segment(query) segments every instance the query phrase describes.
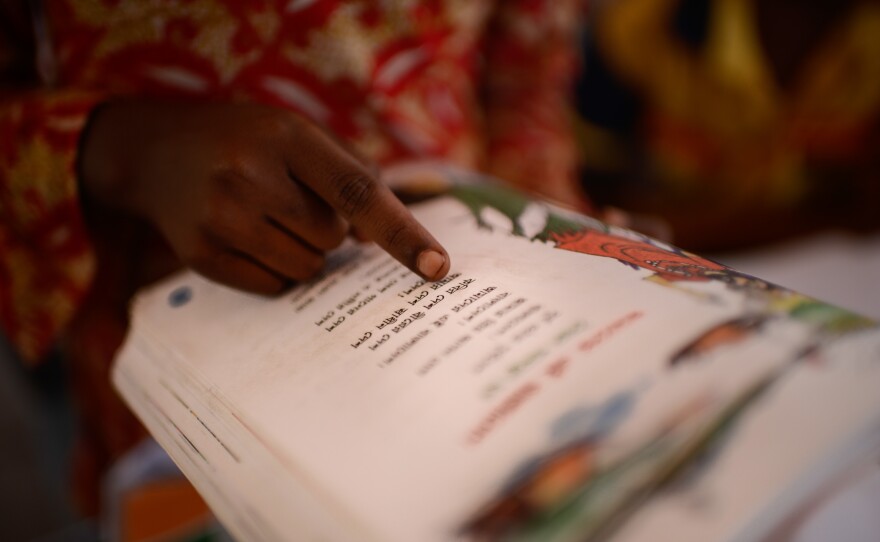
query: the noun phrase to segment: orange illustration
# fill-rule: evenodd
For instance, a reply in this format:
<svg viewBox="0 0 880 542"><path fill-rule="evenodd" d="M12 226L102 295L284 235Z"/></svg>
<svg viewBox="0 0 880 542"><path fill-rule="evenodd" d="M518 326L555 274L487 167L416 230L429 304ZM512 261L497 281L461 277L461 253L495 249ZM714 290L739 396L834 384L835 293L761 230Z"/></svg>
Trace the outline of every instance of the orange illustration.
<svg viewBox="0 0 880 542"><path fill-rule="evenodd" d="M659 277L669 281L709 281L732 271L725 266L683 251L672 251L652 245L646 242L629 239L592 230L583 230L572 233L560 234L551 234L551 238L557 243L557 247L565 250L598 256L610 257L628 265L653 271Z"/></svg>

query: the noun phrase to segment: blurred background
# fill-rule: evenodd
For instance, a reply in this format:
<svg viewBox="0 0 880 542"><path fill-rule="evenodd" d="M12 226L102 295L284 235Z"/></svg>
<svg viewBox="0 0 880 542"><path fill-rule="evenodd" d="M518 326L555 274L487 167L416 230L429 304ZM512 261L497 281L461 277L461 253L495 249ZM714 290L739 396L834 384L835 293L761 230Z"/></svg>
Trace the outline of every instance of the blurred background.
<svg viewBox="0 0 880 542"><path fill-rule="evenodd" d="M583 161L582 181L588 194L601 206L609 205L662 218L672 227L674 244L716 259L741 270L875 318L880 318L880 290L873 283L880 274L880 61L880 3L875 1L619 0L592 2L582 38L583 70L576 89L577 129Z"/></svg>
<svg viewBox="0 0 880 542"><path fill-rule="evenodd" d="M12 541L22 540L95 540L97 532L92 522L79 517L71 501L70 486L70 459L75 431L75 414L71 405L62 365L57 359L31 370L26 369L4 341L0 346L0 539Z"/></svg>
<svg viewBox="0 0 880 542"><path fill-rule="evenodd" d="M677 245L700 252L745 248L828 229L867 233L880 227L880 131L877 126L880 109L880 15L875 0L751 2L747 0L613 0L594 4L584 36L584 71L577 90L584 185L595 200L633 211L660 215L672 225Z"/></svg>
<svg viewBox="0 0 880 542"><path fill-rule="evenodd" d="M880 320L880 308L880 156L880 3L872 1L775 0L760 2L741 0L608 0L591 3L582 35L583 70L575 92L577 133L584 164L581 181L596 203L658 217L671 224L676 244L747 272ZM25 367L4 343L0 349L0 540L88 540L96 538L97 523L74 512L69 493L70 459L77 420L68 395L64 365L57 359L35 367Z"/></svg>

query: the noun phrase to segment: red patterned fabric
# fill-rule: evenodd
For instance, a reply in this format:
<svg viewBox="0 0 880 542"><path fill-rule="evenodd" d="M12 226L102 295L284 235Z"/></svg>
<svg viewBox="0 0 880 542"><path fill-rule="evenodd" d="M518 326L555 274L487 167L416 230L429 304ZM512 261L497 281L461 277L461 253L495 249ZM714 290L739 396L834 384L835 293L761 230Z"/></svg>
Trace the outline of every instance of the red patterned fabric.
<svg viewBox="0 0 880 542"><path fill-rule="evenodd" d="M412 158L437 158L493 172L523 186L548 193L573 191L575 156L569 133L567 86L573 74L573 40L579 9L577 0L427 0L423 1L311 0L263 1L209 0L56 0L41 2L45 12L37 24L40 90L14 91L5 79L0 83L0 325L25 360L38 361L62 336L79 396L86 437L80 463L81 488L89 489L90 472L98 472L141 436L141 430L109 388L107 374L113 353L125 335L127 302L135 287L155 273L153 253L145 254L143 233L132 225L106 227L105 218L82 212L77 190L76 165L77 146L91 110L102 101L118 96L258 101L299 112L347 140L364 155L383 165ZM0 39L0 77L5 59L28 53L33 47ZM21 36L27 36L29 24L18 21ZM96 486L92 486L86 500L94 500Z"/></svg>
<svg viewBox="0 0 880 542"><path fill-rule="evenodd" d="M74 167L79 134L92 107L103 97L121 95L256 100L296 111L327 127L381 164L418 157L446 158L468 167L486 169L537 191L554 192L545 185L572 183L575 157L569 134L566 90L572 74L572 39L578 17L578 2L541 0L388 2L321 0L260 1L202 0L155 2L96 0L63 0L44 3L49 62L42 69L54 90L26 93L5 92L0 110L0 201L4 215L0 226L0 316L4 330L26 359L35 360L43 355L82 299L95 268L78 205Z"/></svg>
<svg viewBox="0 0 880 542"><path fill-rule="evenodd" d="M77 143L86 115L95 104L96 96L81 92L63 91L5 95L0 103L0 264L0 321L8 337L25 359L35 360L44 354L84 296L96 266L78 205L74 169Z"/></svg>

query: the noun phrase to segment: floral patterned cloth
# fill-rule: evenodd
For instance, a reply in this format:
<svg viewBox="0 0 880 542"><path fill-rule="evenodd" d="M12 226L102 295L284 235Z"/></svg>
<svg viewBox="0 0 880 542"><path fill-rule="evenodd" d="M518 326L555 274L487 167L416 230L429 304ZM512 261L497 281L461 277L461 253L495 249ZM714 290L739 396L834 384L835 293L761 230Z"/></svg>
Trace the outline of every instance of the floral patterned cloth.
<svg viewBox="0 0 880 542"><path fill-rule="evenodd" d="M4 212L0 228L0 293L3 329L27 360L41 357L80 302L96 267L78 207L75 167L77 142L90 111L100 101L114 95L254 100L297 111L337 133L380 164L416 157L441 157L468 167L481 167L527 186L539 179L571 180L575 159L568 132L566 86L572 74L571 40L577 19L577 2L548 2L539 0L386 2L322 0L248 2L229 0L147 2L71 1L45 2L44 39L39 45L45 91L3 92L0 108L0 203Z"/></svg>
<svg viewBox="0 0 880 542"><path fill-rule="evenodd" d="M9 90L16 81L0 81L0 104L0 325L25 360L39 361L63 333L69 337L66 348L80 386L85 420L96 420L86 429L104 452L91 461L95 470L129 446L140 432L120 428L132 424L106 382L110 358L124 336L126 304L135 284L127 275L143 267L142 234L125 227L101 228L100 219L83 212L77 189L77 147L91 111L103 101L118 96L191 99L254 100L298 112L329 129L381 165L412 158L438 158L497 174L525 187L548 193L574 182L575 151L570 139L567 88L573 73L573 40L580 9L577 0L393 0L385 1L293 0L253 1L221 0L57 0L29 2L36 20L33 42L0 40L0 60L33 54L41 81L35 90ZM25 18L18 30L25 37L30 22Z"/></svg>

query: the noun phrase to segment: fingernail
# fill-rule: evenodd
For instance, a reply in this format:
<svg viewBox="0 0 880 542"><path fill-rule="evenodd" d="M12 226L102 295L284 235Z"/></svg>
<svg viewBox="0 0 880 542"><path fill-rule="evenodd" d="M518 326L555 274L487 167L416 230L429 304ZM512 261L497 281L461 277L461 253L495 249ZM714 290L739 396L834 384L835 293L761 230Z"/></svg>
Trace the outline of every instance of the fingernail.
<svg viewBox="0 0 880 542"><path fill-rule="evenodd" d="M429 249L420 253L417 260L417 268L422 275L430 280L438 279L437 275L442 269L446 263L446 259L444 255L434 250Z"/></svg>

